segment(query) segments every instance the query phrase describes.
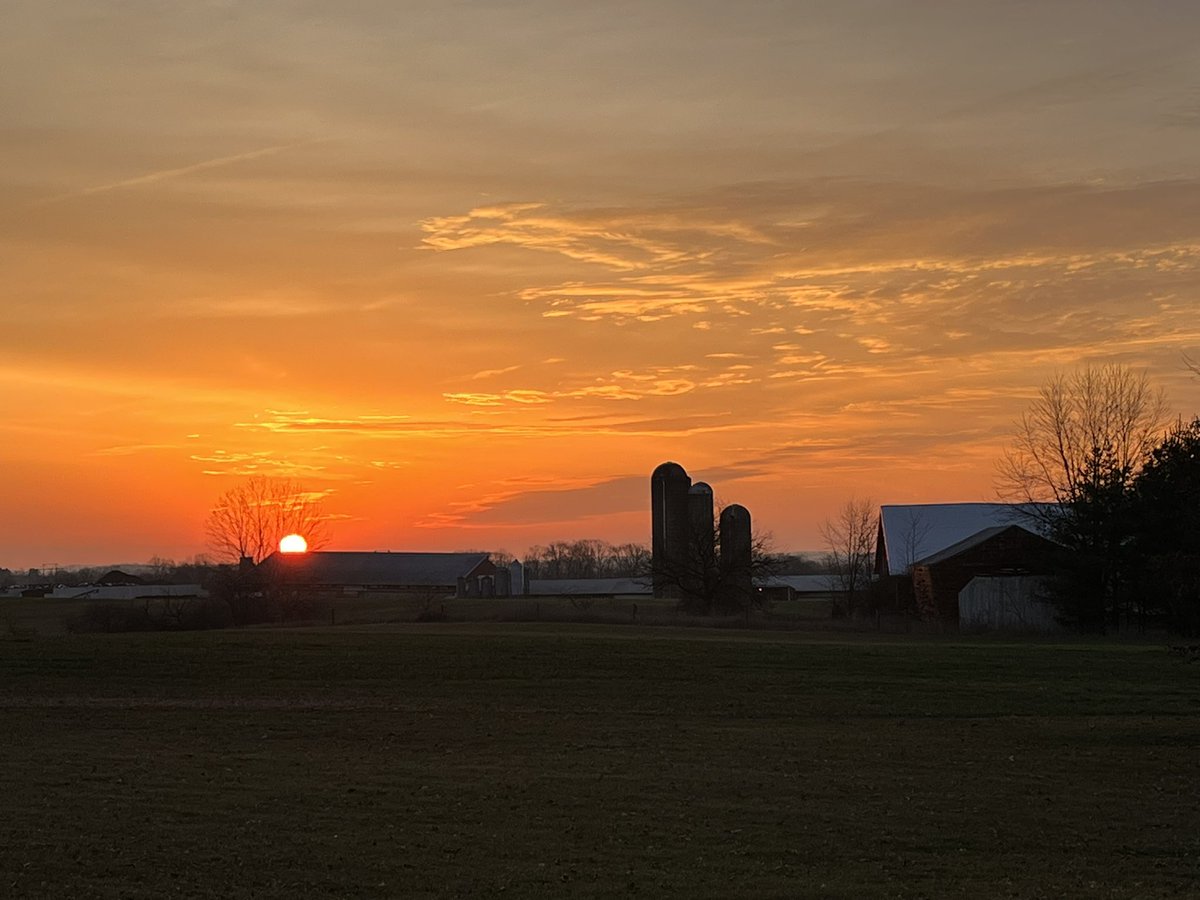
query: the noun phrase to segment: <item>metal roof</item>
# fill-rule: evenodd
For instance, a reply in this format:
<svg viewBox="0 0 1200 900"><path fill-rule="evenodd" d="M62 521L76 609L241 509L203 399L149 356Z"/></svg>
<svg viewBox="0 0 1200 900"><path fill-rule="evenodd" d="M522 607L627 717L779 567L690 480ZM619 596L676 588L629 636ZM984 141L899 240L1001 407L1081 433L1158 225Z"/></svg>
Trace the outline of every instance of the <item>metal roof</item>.
<svg viewBox="0 0 1200 900"><path fill-rule="evenodd" d="M311 584L342 585L446 586L456 584L458 577L465 577L490 557L485 553L338 552L313 551L293 554L272 553L261 564L269 574L281 574L286 581Z"/></svg>
<svg viewBox="0 0 1200 900"><path fill-rule="evenodd" d="M795 593L826 593L833 590L833 576L826 574L808 575L774 575L755 580L755 586L768 588L777 587L790 587Z"/></svg>
<svg viewBox="0 0 1200 900"><path fill-rule="evenodd" d="M604 596L627 595L649 595L653 592L647 580L635 578L598 578L596 579L533 579L529 581L529 594L544 596Z"/></svg>
<svg viewBox="0 0 1200 900"><path fill-rule="evenodd" d="M1044 530L1038 514L1053 508L1047 505L989 503L953 503L945 504L886 505L880 507L880 539L890 575L903 575L911 564L928 562L928 558L988 529L1019 525L1037 534Z"/></svg>

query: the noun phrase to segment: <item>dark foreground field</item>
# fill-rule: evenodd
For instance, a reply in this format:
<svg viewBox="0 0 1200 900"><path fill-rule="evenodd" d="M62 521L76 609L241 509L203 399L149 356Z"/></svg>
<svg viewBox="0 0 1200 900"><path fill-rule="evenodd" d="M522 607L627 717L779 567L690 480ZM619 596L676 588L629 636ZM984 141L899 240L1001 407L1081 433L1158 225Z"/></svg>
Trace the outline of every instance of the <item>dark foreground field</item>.
<svg viewBox="0 0 1200 900"><path fill-rule="evenodd" d="M316 897L458 895L1045 897L1200 896L1200 669L1154 647L806 638L794 635L570 626L423 626L382 629L38 638L0 643L0 897Z"/></svg>

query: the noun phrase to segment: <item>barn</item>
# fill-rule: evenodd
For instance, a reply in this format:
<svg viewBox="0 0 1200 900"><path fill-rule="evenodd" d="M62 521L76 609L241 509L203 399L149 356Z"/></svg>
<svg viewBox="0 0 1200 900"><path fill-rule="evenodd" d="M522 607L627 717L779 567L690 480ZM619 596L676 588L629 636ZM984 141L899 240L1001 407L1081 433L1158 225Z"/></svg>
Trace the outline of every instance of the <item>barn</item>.
<svg viewBox="0 0 1200 900"><path fill-rule="evenodd" d="M262 575L280 587L326 593L354 595L372 592L416 593L480 597L510 596L510 570L496 566L487 553L442 553L313 551L302 553L273 553L260 563L259 570Z"/></svg>
<svg viewBox="0 0 1200 900"><path fill-rule="evenodd" d="M911 571L913 590L917 611L923 618L940 620L958 625L960 621L960 595L977 577L1017 579L1049 572L1056 544L1018 524L988 528L915 563Z"/></svg>
<svg viewBox="0 0 1200 900"><path fill-rule="evenodd" d="M625 599L634 600L652 597L652 587L647 579L631 578L596 578L594 579L533 579L529 581L527 593L532 596L561 596L568 597Z"/></svg>
<svg viewBox="0 0 1200 900"><path fill-rule="evenodd" d="M880 593L895 610L915 610L921 617L957 625L960 620L959 594L976 577L1006 578L1047 574L1051 566L1048 549L1055 547L1044 535L1054 507L1040 504L952 503L942 504L885 505L880 508L874 570L881 583Z"/></svg>
<svg viewBox="0 0 1200 900"><path fill-rule="evenodd" d="M914 564L990 528L1017 524L1035 532L1040 531L1050 506L1034 504L972 503L932 504L885 505L880 507L874 569L877 577L906 575Z"/></svg>

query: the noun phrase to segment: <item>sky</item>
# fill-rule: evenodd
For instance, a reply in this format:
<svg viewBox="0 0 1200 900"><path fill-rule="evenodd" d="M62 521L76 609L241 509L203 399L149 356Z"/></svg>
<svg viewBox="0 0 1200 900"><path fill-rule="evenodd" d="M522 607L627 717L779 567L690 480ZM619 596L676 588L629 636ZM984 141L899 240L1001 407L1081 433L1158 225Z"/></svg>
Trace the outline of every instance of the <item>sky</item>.
<svg viewBox="0 0 1200 900"><path fill-rule="evenodd" d="M1200 351L1200 7L1189 0L714 2L707 0L436 0L313 2L5 0L0 18L0 565L12 568L188 557L205 552L203 520L221 494L252 473L293 478L321 497L333 524L332 550L510 550L558 539L648 540L649 472L671 459L714 486L718 501L743 503L780 550L820 548L819 524L851 496L889 503L996 500L996 463L1017 417L1049 377L1085 363L1119 363L1147 370L1181 416L1200 414L1200 381L1183 364Z"/></svg>

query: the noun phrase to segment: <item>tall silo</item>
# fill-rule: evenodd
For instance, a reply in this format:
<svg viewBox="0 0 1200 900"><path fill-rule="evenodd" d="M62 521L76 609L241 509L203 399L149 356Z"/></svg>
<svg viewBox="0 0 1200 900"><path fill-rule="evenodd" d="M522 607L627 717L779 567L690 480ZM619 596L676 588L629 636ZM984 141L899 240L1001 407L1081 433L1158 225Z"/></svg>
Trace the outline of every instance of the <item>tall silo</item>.
<svg viewBox="0 0 1200 900"><path fill-rule="evenodd" d="M651 477L652 526L652 563L653 591L656 598L680 599L679 576L685 569L689 553L690 537L689 490L692 482L683 467L673 462L665 462L655 469Z"/></svg>
<svg viewBox="0 0 1200 900"><path fill-rule="evenodd" d="M714 517L714 498L712 489L706 482L697 482L690 487L688 494L688 521L689 525L686 574L681 580L684 591L694 599L704 599L707 604L709 590L718 570L718 566Z"/></svg>
<svg viewBox="0 0 1200 900"><path fill-rule="evenodd" d="M747 609L752 598L752 550L751 519L749 511L741 505L733 504L722 509L719 526L720 566L722 577L722 602L732 609Z"/></svg>

